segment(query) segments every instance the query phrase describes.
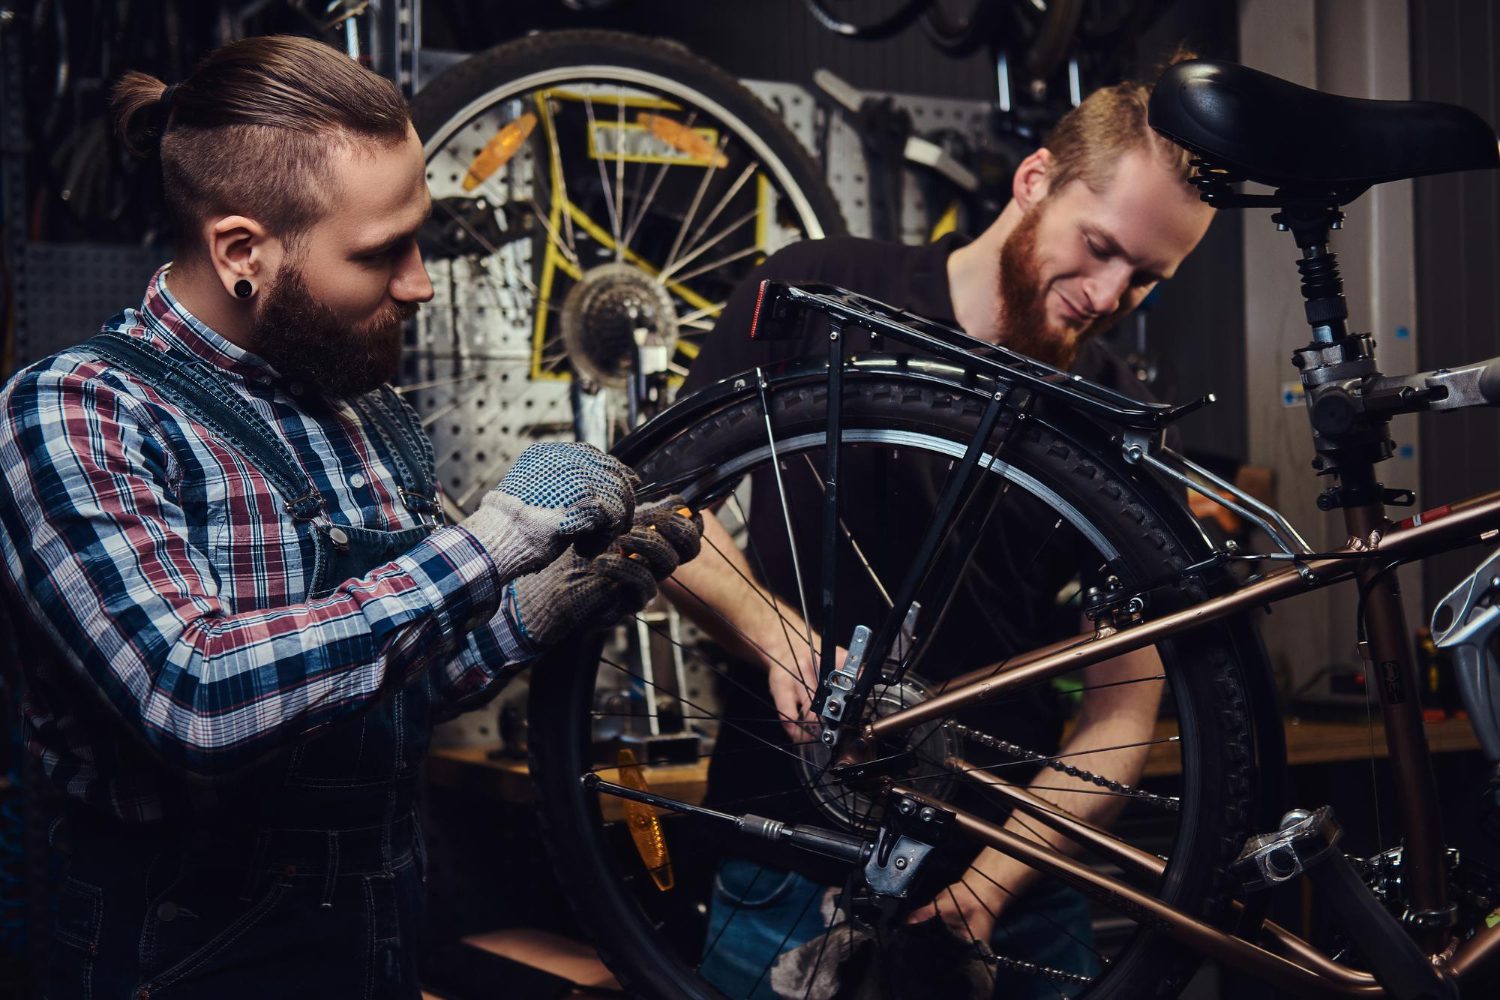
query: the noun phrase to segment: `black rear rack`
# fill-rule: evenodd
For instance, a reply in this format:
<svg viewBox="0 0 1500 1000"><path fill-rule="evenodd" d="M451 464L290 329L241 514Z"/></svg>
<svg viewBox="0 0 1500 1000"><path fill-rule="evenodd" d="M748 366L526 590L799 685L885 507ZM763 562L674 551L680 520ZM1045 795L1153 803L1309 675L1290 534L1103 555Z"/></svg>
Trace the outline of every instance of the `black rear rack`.
<svg viewBox="0 0 1500 1000"><path fill-rule="evenodd" d="M874 299L826 284L767 281L761 283L750 336L771 341L797 335L801 319L811 313L823 314L834 327L856 327L918 349L966 369L1034 390L1038 394L1119 426L1157 430L1214 401L1213 394L1179 405L1145 403L1005 348L969 336L956 327L900 310Z"/></svg>

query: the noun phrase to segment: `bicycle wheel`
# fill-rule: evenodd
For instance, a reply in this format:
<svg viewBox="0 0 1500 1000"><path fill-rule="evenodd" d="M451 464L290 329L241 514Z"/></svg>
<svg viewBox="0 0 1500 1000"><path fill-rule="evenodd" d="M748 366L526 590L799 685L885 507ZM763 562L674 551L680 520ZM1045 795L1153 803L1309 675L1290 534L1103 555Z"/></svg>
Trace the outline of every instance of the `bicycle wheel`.
<svg viewBox="0 0 1500 1000"><path fill-rule="evenodd" d="M421 242L437 294L417 317L401 378L434 444L439 476L456 508L468 513L523 447L536 440L582 436L601 444L613 439L628 417L624 389L640 348L654 351L674 379L685 373L732 287L760 260L791 241L841 233L844 225L834 198L796 137L759 98L715 66L672 43L613 32L565 30L520 39L467 59L426 86L413 100L412 115L426 152L434 213Z"/></svg>
<svg viewBox="0 0 1500 1000"><path fill-rule="evenodd" d="M703 927L704 912L724 904L714 870L739 850L734 832L675 815L662 819L660 832L679 870L667 891L651 880L614 799L605 804L579 781L587 773L622 774L613 744L599 738L615 713L600 711L596 690L614 686L623 668L607 656L600 662L598 638L565 649L533 671L532 750L541 809L562 882L602 954L631 993L674 998L752 995L760 987L720 990L698 970L718 943ZM1245 681L1249 672L1268 669L1253 630L1238 620L1185 633L1161 648L1165 674L1137 677L1125 683L1165 685L1164 709L1175 721L1151 723L1147 787L1109 780L1086 787L1125 806L1114 827L1118 836L1168 860L1164 874L1133 874L1130 880L1184 910L1223 924L1231 913L1223 867L1239 851L1255 813L1257 786ZM1038 553L1058 543L1085 568L1131 583L1156 578L1197 558L1203 543L1171 508L1176 499L1134 477L1107 434L1093 424L1043 410L1017 422L1012 411L1001 418L999 457L985 477L1004 517L1042 517L1034 551L1011 551L1012 564L995 576L1013 594L1040 577ZM771 382L768 392L770 426L753 378L711 405L687 400L620 446L648 482L672 483L694 503L721 496L740 478L755 475L749 503L778 505L799 478L815 484L825 436L827 391L816 371ZM851 365L845 376L841 462L845 471L874 460L882 495L894 495L923 462L942 470L963 454L992 386L962 386L956 372L928 363L872 358ZM990 976L1033 981L1042 996L1134 997L1171 995L1195 969L1196 959L1136 926L1128 915L1096 911L1081 933L1059 920L1050 937L1068 935L1088 949L1089 975L1053 964L1034 954L1007 954L1002 934L992 939L997 955L982 962ZM1013 774L1010 768L1052 753L1052 746L1027 747L1018 732L982 730L985 712L943 723L894 779L955 801L971 795L972 773ZM868 789L831 787L825 771L801 767L782 790L713 800L714 808L845 830L869 830ZM742 754L771 770L788 747L729 737L756 724L742 709L710 713L706 694L682 701L683 717L708 716L703 754ZM839 557L878 577L900 571L872 554L900 548L859 538L873 494L843 508L845 545ZM678 798L696 793L682 768L662 767L640 775L657 792ZM1057 696L1050 688L1022 695L1011 722ZM1090 769L1101 750L1126 748L1105 744L1052 764ZM1077 632L1076 606L1043 592L1040 603L1076 620L1064 630ZM995 635L994 662L1031 646ZM963 760L981 762L969 772L944 772L957 740ZM1032 787L1060 788L1076 779L1044 770ZM720 668L726 684L740 690L755 684L743 671ZM890 700L907 705L926 697L922 686L897 690ZM805 554L800 568L815 593L821 568ZM850 497L869 485L841 470L842 487ZM960 872L967 863L960 844L947 849ZM768 800L782 794L787 804L781 815L770 811ZM988 568L969 566L961 586ZM760 673L762 715L770 714ZM920 524L906 529L914 550ZM748 551L751 565L772 553ZM788 924L800 926L807 907Z"/></svg>

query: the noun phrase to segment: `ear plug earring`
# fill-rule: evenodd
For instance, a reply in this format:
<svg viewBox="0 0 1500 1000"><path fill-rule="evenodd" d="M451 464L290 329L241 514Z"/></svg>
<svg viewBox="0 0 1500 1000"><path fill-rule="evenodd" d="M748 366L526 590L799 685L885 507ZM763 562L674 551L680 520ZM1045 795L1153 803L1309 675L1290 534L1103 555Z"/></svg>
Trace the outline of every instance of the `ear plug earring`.
<svg viewBox="0 0 1500 1000"><path fill-rule="evenodd" d="M248 298L253 294L254 289L250 281L246 279L239 279L234 286L234 292L240 299Z"/></svg>

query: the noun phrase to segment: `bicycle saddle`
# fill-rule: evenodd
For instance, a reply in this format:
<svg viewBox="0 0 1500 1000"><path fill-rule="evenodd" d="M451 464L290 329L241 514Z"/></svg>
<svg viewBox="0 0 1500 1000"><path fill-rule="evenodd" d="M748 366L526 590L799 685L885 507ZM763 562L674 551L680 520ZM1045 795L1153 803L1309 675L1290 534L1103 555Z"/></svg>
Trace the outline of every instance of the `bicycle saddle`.
<svg viewBox="0 0 1500 1000"><path fill-rule="evenodd" d="M1170 67L1155 87L1148 104L1148 121L1153 129L1238 179L1251 180L1291 194L1335 194L1343 204L1375 183L1500 165L1495 133L1487 123L1466 108L1433 102L1368 100L1322 93L1237 64L1194 59Z"/></svg>

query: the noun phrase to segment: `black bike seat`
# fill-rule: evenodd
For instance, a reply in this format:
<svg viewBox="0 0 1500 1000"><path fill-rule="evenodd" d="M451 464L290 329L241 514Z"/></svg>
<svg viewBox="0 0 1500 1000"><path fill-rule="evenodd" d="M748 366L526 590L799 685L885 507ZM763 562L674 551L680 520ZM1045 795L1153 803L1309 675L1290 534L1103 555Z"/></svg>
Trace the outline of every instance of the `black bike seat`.
<svg viewBox="0 0 1500 1000"><path fill-rule="evenodd" d="M1148 105L1148 122L1156 131L1237 178L1253 181L1287 192L1336 193L1344 202L1375 183L1500 165L1496 134L1486 122L1466 108L1433 102L1368 100L1322 93L1237 64L1194 59L1172 66L1156 85Z"/></svg>

